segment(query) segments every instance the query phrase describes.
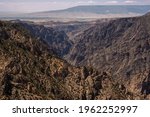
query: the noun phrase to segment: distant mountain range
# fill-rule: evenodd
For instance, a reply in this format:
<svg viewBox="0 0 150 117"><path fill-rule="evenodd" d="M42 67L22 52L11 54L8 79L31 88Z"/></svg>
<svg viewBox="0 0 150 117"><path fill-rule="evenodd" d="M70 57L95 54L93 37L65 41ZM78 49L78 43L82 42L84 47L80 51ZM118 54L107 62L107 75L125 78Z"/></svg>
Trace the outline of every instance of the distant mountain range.
<svg viewBox="0 0 150 117"><path fill-rule="evenodd" d="M62 21L62 19L92 19L109 18L127 17L129 17L140 16L144 14L145 14L150 11L150 5L108 5L87 5L83 6L79 6L73 7L66 9L51 11L47 11L31 13L23 13L25 14L17 13L8 13L0 12L0 18L9 19L26 19L35 20L43 18L45 20L50 20L54 19L55 20L57 19Z"/></svg>
<svg viewBox="0 0 150 117"><path fill-rule="evenodd" d="M101 5L94 5L96 6L91 5L89 6L78 6L62 10L50 11L44 12L42 13L47 13L56 12L54 13L63 12L80 12L89 13L104 14L127 14L132 13L143 14L149 11L150 11L150 5L113 5L109 6Z"/></svg>
<svg viewBox="0 0 150 117"><path fill-rule="evenodd" d="M28 16L45 17L54 17L59 18L57 17L66 18L100 18L117 17L126 17L133 16L142 15L150 11L150 5L112 5L108 6L104 5L91 5L87 6L78 6L62 10L49 11L34 13L28 14Z"/></svg>

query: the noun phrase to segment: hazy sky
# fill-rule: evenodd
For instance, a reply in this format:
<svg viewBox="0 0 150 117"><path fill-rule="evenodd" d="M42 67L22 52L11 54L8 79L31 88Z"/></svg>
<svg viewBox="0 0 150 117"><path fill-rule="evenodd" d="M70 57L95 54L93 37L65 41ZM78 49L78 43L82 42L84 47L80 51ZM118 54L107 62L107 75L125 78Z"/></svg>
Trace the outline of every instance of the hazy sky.
<svg viewBox="0 0 150 117"><path fill-rule="evenodd" d="M30 12L45 11L61 9L68 8L73 6L84 5L118 5L122 4L129 5L135 4L138 5L149 4L150 6L150 0L0 0L0 11L4 11L21 12Z"/></svg>

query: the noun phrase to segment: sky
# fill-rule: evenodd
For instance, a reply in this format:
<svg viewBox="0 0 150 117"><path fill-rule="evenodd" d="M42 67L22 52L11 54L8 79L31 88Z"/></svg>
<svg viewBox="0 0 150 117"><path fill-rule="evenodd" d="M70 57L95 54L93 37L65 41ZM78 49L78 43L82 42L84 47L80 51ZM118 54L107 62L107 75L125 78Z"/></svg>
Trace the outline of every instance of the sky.
<svg viewBox="0 0 150 117"><path fill-rule="evenodd" d="M33 12L45 11L56 10L63 9L75 6L82 5L150 5L150 0L0 0L0 12L22 12L26 13Z"/></svg>

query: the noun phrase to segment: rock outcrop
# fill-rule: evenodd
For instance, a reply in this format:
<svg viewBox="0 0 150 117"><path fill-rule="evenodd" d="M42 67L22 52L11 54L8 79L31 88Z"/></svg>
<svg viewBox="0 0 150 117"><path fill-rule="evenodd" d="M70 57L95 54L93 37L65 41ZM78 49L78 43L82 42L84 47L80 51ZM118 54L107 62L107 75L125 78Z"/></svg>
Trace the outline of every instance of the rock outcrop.
<svg viewBox="0 0 150 117"><path fill-rule="evenodd" d="M98 70L101 70L106 71L112 74L113 79L125 85L126 89L136 95L141 95L142 86L143 82L148 82L144 80L147 79L149 73L150 67L150 56L150 24L149 26L150 14L149 16L148 14L140 17L130 18L126 18L116 19L109 22L107 22L103 24L98 24L98 23L94 26L88 29L81 34L77 36L76 36L74 44L70 51L70 53L66 56L66 60L70 62L72 64L78 66L90 66ZM143 83L147 85L149 83ZM149 93L145 93L148 95L149 97Z"/></svg>

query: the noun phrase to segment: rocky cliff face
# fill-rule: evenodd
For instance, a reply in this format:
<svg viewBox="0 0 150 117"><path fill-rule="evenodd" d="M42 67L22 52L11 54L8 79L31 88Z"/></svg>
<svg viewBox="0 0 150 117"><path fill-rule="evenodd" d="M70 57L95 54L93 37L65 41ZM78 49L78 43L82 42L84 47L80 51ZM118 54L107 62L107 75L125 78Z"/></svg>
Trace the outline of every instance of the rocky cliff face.
<svg viewBox="0 0 150 117"><path fill-rule="evenodd" d="M138 95L145 94L147 98L148 96L149 98L149 84L150 64L150 24L149 26L150 15L148 14L141 17L133 18L124 18L111 21L107 23L101 24L97 24L76 37L76 41L67 57L65 58L71 63L78 66L82 66L84 65L91 66L99 70L107 71L112 74L113 79L117 80L118 82L123 83L128 91L133 93L134 95Z"/></svg>
<svg viewBox="0 0 150 117"><path fill-rule="evenodd" d="M150 99L150 27L149 23L150 19L150 15L147 14L141 17L131 18L125 18L113 20L104 23L98 22L94 25L80 32L70 41L64 32L58 31L52 28L46 28L42 26L38 26L33 24L4 22L0 22L0 95L0 99ZM56 56L64 57L69 63ZM70 63L80 67L75 67L69 64Z"/></svg>
<svg viewBox="0 0 150 117"><path fill-rule="evenodd" d="M81 67L74 67L69 64L65 61L61 59L54 55L47 45L40 40L34 38L19 24L7 22L0 22L0 88L0 99L126 99L126 95L129 99L131 95L126 93L122 87L115 82L113 80L109 74L104 72L100 73L95 70L91 68ZM116 91L115 87L119 87ZM122 93L118 92L122 90Z"/></svg>

